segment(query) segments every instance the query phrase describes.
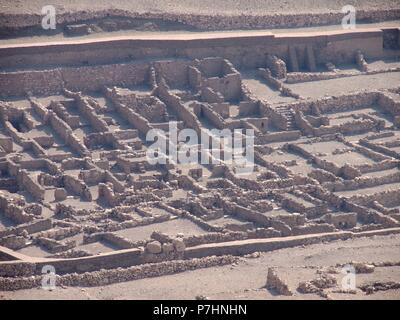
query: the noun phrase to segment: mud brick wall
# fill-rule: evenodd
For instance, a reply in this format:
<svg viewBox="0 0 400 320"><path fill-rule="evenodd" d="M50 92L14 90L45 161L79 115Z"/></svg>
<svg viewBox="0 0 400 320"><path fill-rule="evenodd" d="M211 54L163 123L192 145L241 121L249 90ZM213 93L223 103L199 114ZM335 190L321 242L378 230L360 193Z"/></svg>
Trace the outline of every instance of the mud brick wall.
<svg viewBox="0 0 400 320"><path fill-rule="evenodd" d="M241 77L239 73L232 73L220 78L216 77L203 79L203 85L211 88L215 91L221 93L226 101L230 101L238 99L241 95Z"/></svg>
<svg viewBox="0 0 400 320"><path fill-rule="evenodd" d="M164 103L163 103L157 98L149 94L143 95L137 95L134 93L127 94L121 95L118 98L121 103L126 105L131 108L151 122L162 122L166 121L165 116L167 113L166 108Z"/></svg>
<svg viewBox="0 0 400 320"><path fill-rule="evenodd" d="M367 132L374 128L378 126L378 122L369 120L355 120L350 122L344 123L340 125L330 126L322 126L318 128L313 128L313 133L317 136L321 136L329 134L341 133L346 134Z"/></svg>
<svg viewBox="0 0 400 320"><path fill-rule="evenodd" d="M0 237L2 237L10 235L15 235L19 234L24 230L25 230L30 234L40 232L51 228L52 227L52 223L50 219L42 219L44 220L39 220L19 225L15 227L11 227L4 230L0 231Z"/></svg>
<svg viewBox="0 0 400 320"><path fill-rule="evenodd" d="M220 246L218 244L191 248L187 248L185 252L185 257L192 258L213 255L221 255L228 254L243 255L258 251L267 251L280 249L282 248L298 246L305 244L311 244L326 240L326 241L330 241L338 239L345 239L351 236L351 232L343 232L341 233L335 233L316 235L311 236L291 237L288 239L267 239L245 240L236 242L226 243Z"/></svg>
<svg viewBox="0 0 400 320"><path fill-rule="evenodd" d="M267 55L266 64L266 66L270 69L273 76L279 79L281 79L286 78L287 74L287 70L285 62L277 57L273 55Z"/></svg>
<svg viewBox="0 0 400 320"><path fill-rule="evenodd" d="M296 111L294 115L294 119L297 127L306 135L314 135L314 128L303 114L301 111Z"/></svg>
<svg viewBox="0 0 400 320"><path fill-rule="evenodd" d="M389 113L393 116L399 116L400 114L400 101L395 101L394 99L387 95L383 93L379 93L378 96L378 101L380 108Z"/></svg>
<svg viewBox="0 0 400 320"><path fill-rule="evenodd" d="M7 134L11 136L13 140L14 140L19 143L23 144L25 141L25 139L23 137L15 128L9 121L5 121L3 124L5 130Z"/></svg>
<svg viewBox="0 0 400 320"><path fill-rule="evenodd" d="M328 35L307 35L303 37L277 36L270 34L254 37L233 37L226 36L221 38L184 40L128 40L93 42L78 44L54 45L49 47L43 46L23 48L5 48L0 51L0 68L22 67L31 65L52 67L61 65L66 66L70 65L99 64L113 63L118 62L122 63L128 60L149 58L172 57L179 57L192 59L210 57L220 57L228 59L237 67L243 66L248 67L265 67L265 57L267 53L274 54L286 62L288 58L288 45L303 46L308 43L312 43L316 53L316 59L318 63L334 62L336 56L344 57L342 62L354 62L355 47L361 49L367 59L382 56L383 34L381 30L372 29L365 32L354 32L350 33L338 32ZM327 59L327 54L335 49L339 52L331 53L331 59ZM179 81L188 75L180 72ZM329 48L329 44L336 44L337 48ZM105 67L109 73L113 68ZM119 50L114 50L117 43ZM62 50L64 54L57 54ZM81 68L92 68L89 66Z"/></svg>
<svg viewBox="0 0 400 320"><path fill-rule="evenodd" d="M181 88L186 87L189 80L188 67L192 61L189 60L173 60L169 61L154 62L154 66L155 72L160 74L166 81L167 85L172 89L177 88Z"/></svg>
<svg viewBox="0 0 400 320"><path fill-rule="evenodd" d="M44 199L44 196L45 192L44 188L39 185L37 181L33 181L35 180L30 176L26 170L22 169L23 170L20 170L17 177L17 181L21 190L27 190L35 199L39 201Z"/></svg>
<svg viewBox="0 0 400 320"><path fill-rule="evenodd" d="M339 181L331 183L325 183L324 187L332 191L357 190L355 189L374 187L380 185L399 182L400 180L400 173L396 173L398 174L393 174L389 176L377 177L373 178L367 177L362 177L352 180Z"/></svg>
<svg viewBox="0 0 400 320"><path fill-rule="evenodd" d="M213 109L209 104L204 103L202 104L201 105L201 111L204 116L205 117L209 120L212 125L218 129L222 129L225 127L224 123L224 119L216 112Z"/></svg>
<svg viewBox="0 0 400 320"><path fill-rule="evenodd" d="M111 187L106 184L102 183L99 184L99 188L98 195L99 193L99 198L105 198L105 199L109 205L114 206L119 204L120 200L114 193Z"/></svg>
<svg viewBox="0 0 400 320"><path fill-rule="evenodd" d="M198 90L200 89L202 81L202 77L201 73L198 68L197 68L194 66L189 66L188 69L188 79L190 87L197 91Z"/></svg>
<svg viewBox="0 0 400 320"><path fill-rule="evenodd" d="M157 96L169 107L171 107L178 116L180 120L184 121L185 125L189 128L194 129L199 134L201 130L201 125L198 119L194 113L184 106L180 98L177 96L169 92L167 88L161 83L160 83L155 91Z"/></svg>
<svg viewBox="0 0 400 320"><path fill-rule="evenodd" d="M77 195L86 197L90 194L86 192L86 184L72 176L64 175L63 178L63 182L65 189L72 193ZM88 199L89 201L92 199Z"/></svg>
<svg viewBox="0 0 400 320"><path fill-rule="evenodd" d="M0 139L0 146L5 152L10 153L13 151L13 142L12 138L4 136L1 136Z"/></svg>
<svg viewBox="0 0 400 320"><path fill-rule="evenodd" d="M80 96L76 99L77 101L77 105L79 110L88 120L95 131L102 132L107 132L108 130L108 126L106 122L98 117L93 107L91 107L87 100Z"/></svg>
<svg viewBox="0 0 400 320"><path fill-rule="evenodd" d="M117 91L115 87L111 89L107 88L104 90L106 97L112 101L117 112L143 134L146 134L152 128L148 120L143 117L135 112L119 101L119 96Z"/></svg>
<svg viewBox="0 0 400 320"><path fill-rule="evenodd" d="M146 64L131 64L116 64L97 66L91 66L75 68L66 68L62 69L62 75L65 83L65 87L73 91L89 90L92 91L100 90L105 86L119 85L124 86L134 85L143 83L146 79L150 67Z"/></svg>
<svg viewBox="0 0 400 320"><path fill-rule="evenodd" d="M2 72L0 72L0 95L4 97L7 96L24 96L28 93L39 95L50 95L57 92L61 92L63 82L61 72L56 69L51 70L31 71Z"/></svg>
<svg viewBox="0 0 400 320"><path fill-rule="evenodd" d="M54 113L50 110L48 114L49 114L48 119L49 123L55 132L66 142L68 141L69 137L72 133L72 131L70 127L61 119Z"/></svg>
<svg viewBox="0 0 400 320"><path fill-rule="evenodd" d="M271 119L275 127L280 128L278 129L286 130L287 126L287 120L284 116L279 113L266 103L262 101L260 101L260 110L261 116L265 116Z"/></svg>
<svg viewBox="0 0 400 320"><path fill-rule="evenodd" d="M344 111L375 104L378 100L378 92L372 91L367 92L365 91L361 91L351 94L347 95L343 95L336 97L331 97L323 98L313 102L315 106L319 108L322 113L333 112L339 112Z"/></svg>
<svg viewBox="0 0 400 320"><path fill-rule="evenodd" d="M387 147L375 144L365 139L360 139L359 143L364 146L370 149L378 152L384 154L388 155L394 158L396 158L398 157L398 153L395 151L394 151Z"/></svg>
<svg viewBox="0 0 400 320"><path fill-rule="evenodd" d="M351 35L349 38L342 34L335 34L328 36L328 41L324 47L317 53L316 58L317 62L321 63L332 62L336 64L344 63L349 61L354 62L355 57L357 50L361 50L367 59L376 58L383 54L383 31L377 30L368 35L361 33Z"/></svg>
<svg viewBox="0 0 400 320"><path fill-rule="evenodd" d="M310 73L305 72L293 72L287 74L287 77L285 82L290 84L304 82L317 81L324 80L333 79L341 77L344 77L344 75L333 72Z"/></svg>
<svg viewBox="0 0 400 320"><path fill-rule="evenodd" d="M154 67L172 88L179 88L191 81L192 86L198 86L199 78L195 69L188 70L191 63L189 59L203 58L212 56L224 58L199 63L199 70L205 69L208 75L202 78L217 77L206 80L209 86L222 93L227 100L236 99L240 91L240 77L233 66L222 60L227 58L237 67L265 67L266 53L275 55L284 62L288 60L288 45L302 46L312 45L318 63L335 62L335 57L342 57L340 63L354 63L355 48L360 49L367 59L383 57L383 34L381 30L372 29L367 31L359 31L350 33L336 32L329 35L307 35L303 37L277 36L270 34L254 37L243 37L227 36L219 38L182 40L138 40L134 39L53 45L49 46L43 45L28 47L0 47L0 91L2 96L20 96L30 92L36 95L48 95L59 93L63 87L75 91L93 91L100 90L105 86L126 86L150 83L152 78L150 72L151 65L147 62L139 59L148 59L171 58L176 61L157 62ZM15 70L15 68L32 68L32 65L35 70ZM136 62L125 63L132 60Z"/></svg>
<svg viewBox="0 0 400 320"><path fill-rule="evenodd" d="M61 68L45 70L16 71L14 72L0 72L0 95L4 97L9 96L24 96L28 93L41 96L50 95L62 92L63 87L73 91L97 91L103 89L104 86L110 86L117 85L126 86L140 84L146 80L149 66L145 64L112 64L110 65L105 65L70 68Z"/></svg>
<svg viewBox="0 0 400 320"><path fill-rule="evenodd" d="M221 93L214 91L212 88L208 87L203 87L201 90L201 97L203 101L210 103L222 103L224 102L224 98Z"/></svg>
<svg viewBox="0 0 400 320"><path fill-rule="evenodd" d="M36 217L32 214L31 214L24 212L24 208L25 204L24 200L20 199L10 199L7 197L1 192L0 193L0 209L4 211L4 215L13 221L19 224L33 221Z"/></svg>
<svg viewBox="0 0 400 320"><path fill-rule="evenodd" d="M90 170L84 170L80 171L79 176L84 182L90 185L93 184L98 184L99 182L103 182L105 179L105 172L96 169L92 169Z"/></svg>
<svg viewBox="0 0 400 320"><path fill-rule="evenodd" d="M259 113L259 102L257 101L240 101L239 106L239 112L240 116L246 117L252 115L258 115ZM266 127L268 127L268 121L267 119L263 119L265 128Z"/></svg>
<svg viewBox="0 0 400 320"><path fill-rule="evenodd" d="M297 131L291 131L274 133L266 134L256 137L256 139L257 143L262 144L273 142L289 141L298 139L301 135L301 132L296 130Z"/></svg>

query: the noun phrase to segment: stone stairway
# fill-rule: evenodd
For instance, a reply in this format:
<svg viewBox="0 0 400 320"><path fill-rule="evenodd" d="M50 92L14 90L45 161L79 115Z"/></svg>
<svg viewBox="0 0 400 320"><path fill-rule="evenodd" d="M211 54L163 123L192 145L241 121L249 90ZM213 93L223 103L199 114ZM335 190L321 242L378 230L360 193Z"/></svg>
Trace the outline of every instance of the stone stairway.
<svg viewBox="0 0 400 320"><path fill-rule="evenodd" d="M279 106L275 108L276 111L285 118L287 119L287 125L286 130L289 131L296 130L296 126L294 116L294 111L288 107L284 106Z"/></svg>

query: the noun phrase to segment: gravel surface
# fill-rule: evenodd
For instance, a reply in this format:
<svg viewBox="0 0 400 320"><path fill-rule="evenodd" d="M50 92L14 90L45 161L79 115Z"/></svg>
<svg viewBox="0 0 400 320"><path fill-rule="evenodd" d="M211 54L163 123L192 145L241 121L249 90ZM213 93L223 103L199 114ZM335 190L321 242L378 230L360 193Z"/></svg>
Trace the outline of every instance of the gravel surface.
<svg viewBox="0 0 400 320"><path fill-rule="evenodd" d="M53 4L62 12L81 10L98 10L115 8L143 13L144 12L154 12L187 13L208 14L212 13L219 14L239 14L243 13L248 14L261 15L271 13L290 13L319 12L339 12L343 6L349 4L354 6L358 9L386 9L399 8L400 4L398 0L285 0L247 0L243 1L233 0L167 0L116 0L112 1L106 0L71 0L67 1L59 0L0 0L0 13L40 13L42 7L46 5Z"/></svg>

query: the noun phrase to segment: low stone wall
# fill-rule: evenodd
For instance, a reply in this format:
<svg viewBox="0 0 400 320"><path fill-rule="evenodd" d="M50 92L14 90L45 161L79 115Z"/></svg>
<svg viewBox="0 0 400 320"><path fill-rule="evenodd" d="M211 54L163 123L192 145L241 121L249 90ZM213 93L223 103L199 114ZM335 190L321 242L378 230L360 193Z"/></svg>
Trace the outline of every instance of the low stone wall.
<svg viewBox="0 0 400 320"><path fill-rule="evenodd" d="M68 124L66 123L53 112L49 110L48 117L45 123L49 123L54 131L63 139L65 143L71 147L74 151L83 156L88 155L89 153L88 149L84 146L82 142L74 135L72 130Z"/></svg>
<svg viewBox="0 0 400 320"><path fill-rule="evenodd" d="M92 243L104 240L110 243L120 249L127 249L134 248L136 247L135 243L121 236L119 236L110 232L107 232L103 233L96 233L88 235L84 237L84 243Z"/></svg>
<svg viewBox="0 0 400 320"><path fill-rule="evenodd" d="M38 217L34 214L25 211L26 204L24 200L20 199L15 199L11 198L11 199L0 192L0 209L3 210L5 216L18 224L28 223L34 220ZM37 213L41 214L41 210Z"/></svg>
<svg viewBox="0 0 400 320"><path fill-rule="evenodd" d="M20 170L17 177L17 181L21 190L27 190L35 199L39 201L44 199L45 189L41 186L40 186L38 182L33 180L33 179L28 173L26 170L22 169L23 170Z"/></svg>
<svg viewBox="0 0 400 320"><path fill-rule="evenodd" d="M399 154L395 151L391 150L391 149L384 146L373 143L373 141L369 141L366 139L360 139L359 142L359 144L377 152L387 155L394 158L398 158L399 156Z"/></svg>
<svg viewBox="0 0 400 320"><path fill-rule="evenodd" d="M52 227L52 223L50 219L45 219L41 220L33 221L32 222L21 224L15 227L11 227L0 231L0 238L10 235L17 235L21 234L25 229L28 234L30 234L40 232L51 228Z"/></svg>
<svg viewBox="0 0 400 320"><path fill-rule="evenodd" d="M399 116L400 114L400 102L399 100L395 100L390 96L384 93L378 93L378 103L381 108L382 109L390 114L394 117Z"/></svg>
<svg viewBox="0 0 400 320"><path fill-rule="evenodd" d="M184 240L186 247L191 247L203 244L210 243L214 243L230 241L241 240L249 238L246 232L230 232L228 233L210 233L203 235L201 235L185 237Z"/></svg>
<svg viewBox="0 0 400 320"><path fill-rule="evenodd" d="M84 182L81 181L72 176L67 175L63 175L63 184L66 190L71 193L80 196L87 201L91 201L92 197L90 191Z"/></svg>
<svg viewBox="0 0 400 320"><path fill-rule="evenodd" d="M315 101L313 103L322 113L335 112L339 112L348 110L352 110L357 108L374 105L378 100L378 92L374 91L361 91L354 93L332 97L323 98Z"/></svg>
<svg viewBox="0 0 400 320"><path fill-rule="evenodd" d="M237 71L236 73L232 73L225 75L222 77L203 78L203 85L212 89L217 92L221 93L225 101L231 101L235 100L239 98L241 94L241 76Z"/></svg>
<svg viewBox="0 0 400 320"><path fill-rule="evenodd" d="M241 255L247 254L259 251L266 251L275 250L283 248L317 243L323 241L332 241L340 239L344 240L355 236L359 237L383 234L400 233L400 228L388 229L355 233L351 232L344 232L326 233L315 235L304 235L284 238L262 239L253 239L238 241L200 245L195 247L186 248L185 253L185 258L192 258L210 256L205 259L217 259L210 255L216 255L224 257L226 254ZM103 254L99 256L78 258L65 260L61 259L52 260L48 259L35 264L27 262L1 262L0 275L9 277L33 275L40 273L41 267L46 264L51 264L55 266L58 275L73 272L77 272L80 274L66 275L60 277L86 277L88 274L83 272L95 269L99 263L104 267L108 269L135 264L141 254L141 250L132 249L128 250L122 250L116 253ZM24 283L24 279L30 279L31 282L38 277L22 278L22 279L0 278L0 288L4 290L8 286ZM169 265L175 265L181 262L176 260L163 262L159 265L163 266L162 270L167 270ZM141 265L128 268L132 270L136 270L149 267L149 265ZM121 275L121 269L114 270L105 270L99 272L114 272L118 271ZM185 260L186 264L193 260ZM18 289L18 285L12 288ZM222 261L218 259L220 265Z"/></svg>
<svg viewBox="0 0 400 320"><path fill-rule="evenodd" d="M160 81L156 89L155 88L155 93L160 99L162 101L169 107L171 107L174 111L184 123L187 128L191 128L195 130L199 134L201 131L201 125L198 119L194 113L184 106L180 98L170 92L164 81Z"/></svg>
<svg viewBox="0 0 400 320"><path fill-rule="evenodd" d="M82 115L86 117L88 120L92 128L97 132L107 132L108 130L108 126L106 122L102 119L98 117L95 111L95 110L89 103L82 95L78 94L75 99L76 100L78 109ZM64 93L65 95L65 91L64 89Z"/></svg>
<svg viewBox="0 0 400 320"><path fill-rule="evenodd" d="M39 245L39 246L43 246L47 250L52 253L58 253L66 251L76 247L76 241L73 240L65 242L65 243L60 241L48 238L42 237L37 237L35 243Z"/></svg>
<svg viewBox="0 0 400 320"><path fill-rule="evenodd" d="M324 233L333 232L335 231L335 227L330 224L326 223L324 224L312 224L301 226L296 226L292 228L292 231L293 235L302 235Z"/></svg>
<svg viewBox="0 0 400 320"><path fill-rule="evenodd" d="M287 107L296 111L300 111L304 113L313 113L313 110L318 110L319 114L340 112L359 109L367 106L380 105L379 98L382 94L381 92L372 90L366 91L366 90L343 95L335 96L324 97L316 100L311 100L297 101L292 103L286 104Z"/></svg>
<svg viewBox="0 0 400 320"><path fill-rule="evenodd" d="M314 169L307 175L310 177L317 180L320 184L327 182L334 182L338 180L340 178L335 175L329 172L322 169Z"/></svg>
<svg viewBox="0 0 400 320"><path fill-rule="evenodd" d="M381 230L376 230L382 232L382 234L385 234L385 229L382 230L382 228L394 228L398 227L399 223L396 219L393 218L388 215L383 214L374 209L370 209L370 204L378 199L382 199L383 197L392 196L393 198L393 192L385 192L380 194L376 194L370 199L363 198L354 200L352 199L345 200L343 203L343 207L347 210L357 213L357 220L365 223L370 225L366 226L368 231L368 228L377 229L373 227L379 226ZM362 231L357 233L360 234L365 233Z"/></svg>
<svg viewBox="0 0 400 320"><path fill-rule="evenodd" d="M318 128L313 128L313 132L315 136L322 136L330 134L343 133L341 134L363 133L368 132L377 127L382 126L379 122L375 120L365 119L367 120L355 120L338 125L321 126Z"/></svg>
<svg viewBox="0 0 400 320"><path fill-rule="evenodd" d="M292 131L289 131L273 133L265 134L256 137L256 144L264 144L274 142L279 142L296 140L296 139L300 138L301 134L301 132L296 130Z"/></svg>
<svg viewBox="0 0 400 320"><path fill-rule="evenodd" d="M224 102L224 98L221 93L215 91L211 88L207 87L203 87L201 90L201 97L203 101L210 103L222 103Z"/></svg>
<svg viewBox="0 0 400 320"><path fill-rule="evenodd" d="M392 204L398 205L400 202L400 191L398 190L393 189L391 190L387 190L380 192L374 193L376 194L367 195L357 194L349 198L348 199L348 200L359 204L368 206L371 202L376 201L386 206L390 206Z"/></svg>
<svg viewBox="0 0 400 320"><path fill-rule="evenodd" d="M276 77L272 74L270 69L266 69L260 68L258 70L258 74L267 82L269 86L279 91L282 96L292 97L296 99L305 99L296 93L290 88L284 84L283 80L279 80L283 77L286 77L286 73L285 70L281 65L278 69L284 69L279 71L275 71ZM284 63L280 58L279 61L281 61Z"/></svg>
<svg viewBox="0 0 400 320"><path fill-rule="evenodd" d="M203 103L200 106L202 114L203 114L205 118L207 118L214 127L222 130L225 126L224 119L216 112L213 109L210 105Z"/></svg>
<svg viewBox="0 0 400 320"><path fill-rule="evenodd" d="M119 101L117 89L114 86L112 89L106 88L105 90L105 94L107 98L111 99L118 113L139 131L143 134L146 135L148 131L152 129L152 128L148 120L135 112L131 109Z"/></svg>
<svg viewBox="0 0 400 320"><path fill-rule="evenodd" d="M71 237L78 234L82 231L82 227L78 225L73 225L75 226L65 227L56 227L52 229L48 230L42 231L36 234L35 237L40 238L45 238L49 239L60 240Z"/></svg>
<svg viewBox="0 0 400 320"><path fill-rule="evenodd" d="M353 233L347 232L337 232L339 233L334 233L315 235L300 236L288 237L287 239L283 238L267 239L255 239L238 241L230 243L212 244L201 245L196 247L186 248L185 257L191 258L208 256L211 255L224 255L228 254L239 255L243 255L259 251L259 252L275 250L284 248L297 246L301 245L317 243L321 241L331 241L339 239L346 239L351 237Z"/></svg>
<svg viewBox="0 0 400 320"><path fill-rule="evenodd" d="M131 267L124 269L120 268L116 269L91 272L87 272L82 274L70 274L56 277L56 285L61 286L99 286L151 277L156 277L196 269L231 264L238 261L238 257L228 256L222 256L220 257L209 257L197 259L185 260L167 261L159 263L154 263ZM27 289L41 286L42 280L42 276L33 276L35 277L17 278L0 278L0 290L5 291ZM32 265L28 265L25 267L32 267ZM23 274L26 272L20 272Z"/></svg>
<svg viewBox="0 0 400 320"><path fill-rule="evenodd" d="M292 72L287 74L286 83L290 84L307 82L324 80L333 79L357 75L360 73L350 74L342 74L335 72L321 72L317 73L299 72Z"/></svg>
<svg viewBox="0 0 400 320"><path fill-rule="evenodd" d="M325 241L345 240L353 237L372 236L381 234L396 233L400 233L400 228L394 228L390 229L378 230L371 232L367 231L365 232L355 233L346 231L342 231L331 233L324 233L316 235L303 235L284 238L260 239L253 239L222 243L218 244L208 244L187 248L185 252L185 257L190 258L196 258L213 255L225 255L229 254L234 255L243 255L255 252L262 252L304 245L308 245Z"/></svg>

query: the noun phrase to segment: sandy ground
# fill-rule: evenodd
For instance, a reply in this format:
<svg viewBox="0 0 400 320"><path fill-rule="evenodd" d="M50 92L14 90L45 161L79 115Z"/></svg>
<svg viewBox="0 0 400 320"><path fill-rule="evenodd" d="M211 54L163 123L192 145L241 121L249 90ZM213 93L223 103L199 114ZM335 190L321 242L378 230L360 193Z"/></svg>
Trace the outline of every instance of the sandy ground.
<svg viewBox="0 0 400 320"><path fill-rule="evenodd" d="M166 276L139 280L99 287L77 288L58 288L51 292L41 289L34 289L11 292L0 292L0 299L193 299L198 295L204 295L212 299L287 299L287 297L277 295L264 288L266 280L268 267L276 267L277 273L288 283L289 287L295 294L290 299L322 299L316 294L300 294L296 289L300 281L309 280L316 278L316 271L322 267L334 266L338 264L345 264L351 261L355 261L375 263L380 262L400 262L400 235L389 236L377 236L370 238L352 239L302 247L284 249L261 254L259 258L242 258L238 264L197 270ZM400 266L395 267L376 267L374 273L356 275L356 286L378 280L384 282L391 281L400 282ZM400 290L379 291L371 295L367 295L358 289L356 294L330 293L331 299L393 299L400 300ZM343 276L340 272L336 275L339 285Z"/></svg>
<svg viewBox="0 0 400 320"><path fill-rule="evenodd" d="M200 1L196 0L118 0L111 1L107 0L71 0L67 1L59 0L0 0L0 12L11 13L40 13L41 8L46 5L52 4L59 10L63 12L82 10L98 10L114 8L142 13L147 12L193 13L200 14L239 14L244 13L249 14L260 15L270 13L292 13L340 11L343 6L349 4L354 6L358 9L385 9L398 8L400 5L398 0L267 0L248 0L244 1L230 0L204 0Z"/></svg>
<svg viewBox="0 0 400 320"><path fill-rule="evenodd" d="M327 26L308 27L296 28L278 28L251 30L231 30L209 31L194 31L190 30L168 31L148 31L126 30L122 30L110 32L98 32L82 36L67 37L64 33L60 33L49 35L44 34L38 35L21 36L16 38L0 39L0 46L8 45L19 44L29 45L35 43L61 42L65 43L69 42L103 40L110 38L114 39L118 37L123 38L150 39L184 39L188 37L193 38L225 37L230 35L251 36L264 35L267 33L277 34L288 33L294 34L301 33L309 33L325 31L343 31L342 25L331 25ZM400 20L394 20L375 23L357 23L357 29L386 28L396 28L400 26ZM378 65L372 65L372 69L378 67Z"/></svg>
<svg viewBox="0 0 400 320"><path fill-rule="evenodd" d="M304 97L316 99L326 96L338 95L345 94L350 92L359 91L371 88L382 89L387 89L397 87L400 82L400 72L393 72L391 73L387 73L372 75L362 75L345 78L334 79L319 81L290 84L285 84L295 92Z"/></svg>

